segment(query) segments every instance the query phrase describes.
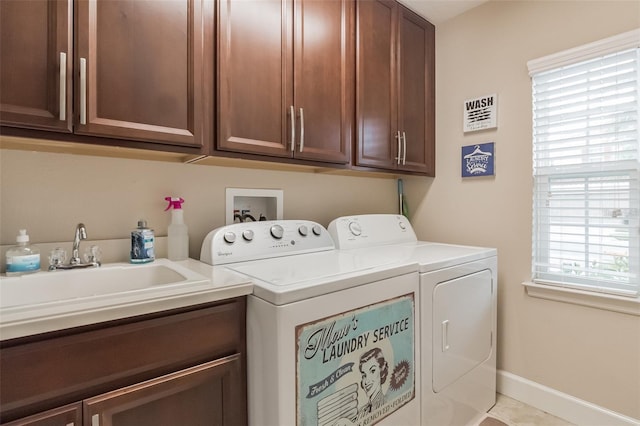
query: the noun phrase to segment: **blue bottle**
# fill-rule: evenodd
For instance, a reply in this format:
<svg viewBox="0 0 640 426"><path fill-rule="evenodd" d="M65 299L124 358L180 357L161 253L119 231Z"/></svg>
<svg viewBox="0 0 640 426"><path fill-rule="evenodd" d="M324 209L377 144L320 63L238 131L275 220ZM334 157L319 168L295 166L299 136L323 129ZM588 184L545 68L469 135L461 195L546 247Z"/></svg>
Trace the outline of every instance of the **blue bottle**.
<svg viewBox="0 0 640 426"><path fill-rule="evenodd" d="M147 228L147 222L139 219L137 228L131 232L131 240L130 263L147 263L155 260L154 243L154 230Z"/></svg>

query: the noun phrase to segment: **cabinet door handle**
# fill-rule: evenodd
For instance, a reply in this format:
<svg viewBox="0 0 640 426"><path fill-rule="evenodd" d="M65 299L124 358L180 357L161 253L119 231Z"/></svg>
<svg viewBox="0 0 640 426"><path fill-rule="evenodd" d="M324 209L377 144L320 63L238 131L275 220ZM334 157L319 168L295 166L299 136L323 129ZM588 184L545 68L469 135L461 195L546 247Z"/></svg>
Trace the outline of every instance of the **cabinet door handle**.
<svg viewBox="0 0 640 426"><path fill-rule="evenodd" d="M407 147L406 136L406 132L403 131L403 138L402 136L403 144L403 150L402 161L402 165L405 165L406 159Z"/></svg>
<svg viewBox="0 0 640 426"><path fill-rule="evenodd" d="M292 105L290 106L291 124L291 152L294 152L295 150L295 113L294 106Z"/></svg>
<svg viewBox="0 0 640 426"><path fill-rule="evenodd" d="M397 140L397 146L398 150L397 157L395 157L397 164L400 164L401 158L401 140L400 131L397 131L395 136Z"/></svg>
<svg viewBox="0 0 640 426"><path fill-rule="evenodd" d="M299 152L302 152L304 147L304 119L303 108L300 108L300 145Z"/></svg>
<svg viewBox="0 0 640 426"><path fill-rule="evenodd" d="M80 124L85 125L86 123L86 103L87 99L86 92L86 58L80 58Z"/></svg>
<svg viewBox="0 0 640 426"><path fill-rule="evenodd" d="M59 121L66 121L66 80L67 60L67 56L65 52L60 52L59 59L60 59L59 70L59 88L60 92L59 97Z"/></svg>
<svg viewBox="0 0 640 426"><path fill-rule="evenodd" d="M91 426L100 426L100 419L99 414L94 414L91 419Z"/></svg>

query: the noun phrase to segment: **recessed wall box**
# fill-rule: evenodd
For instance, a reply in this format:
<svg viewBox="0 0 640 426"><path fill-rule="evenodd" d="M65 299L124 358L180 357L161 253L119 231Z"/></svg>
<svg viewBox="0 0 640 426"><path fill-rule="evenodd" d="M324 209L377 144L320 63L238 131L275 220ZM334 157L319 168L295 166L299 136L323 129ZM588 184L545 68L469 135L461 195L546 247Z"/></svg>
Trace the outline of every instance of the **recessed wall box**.
<svg viewBox="0 0 640 426"><path fill-rule="evenodd" d="M246 221L273 220L279 220L283 219L283 190L273 189L254 189L232 188L226 188L226 225L236 222Z"/></svg>

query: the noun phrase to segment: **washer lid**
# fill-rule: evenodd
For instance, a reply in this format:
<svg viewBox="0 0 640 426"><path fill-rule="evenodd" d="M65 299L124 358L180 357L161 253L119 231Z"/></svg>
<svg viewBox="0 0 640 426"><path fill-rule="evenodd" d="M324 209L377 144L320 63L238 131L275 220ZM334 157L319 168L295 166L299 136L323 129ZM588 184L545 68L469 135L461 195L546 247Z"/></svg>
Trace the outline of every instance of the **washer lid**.
<svg viewBox="0 0 640 426"><path fill-rule="evenodd" d="M373 251L367 255L356 252L349 252L332 250L323 252L298 255L244 262L226 265L230 269L255 279L254 295L278 305L321 295L395 276L416 271L415 264L402 261L399 253L394 255L387 252Z"/></svg>

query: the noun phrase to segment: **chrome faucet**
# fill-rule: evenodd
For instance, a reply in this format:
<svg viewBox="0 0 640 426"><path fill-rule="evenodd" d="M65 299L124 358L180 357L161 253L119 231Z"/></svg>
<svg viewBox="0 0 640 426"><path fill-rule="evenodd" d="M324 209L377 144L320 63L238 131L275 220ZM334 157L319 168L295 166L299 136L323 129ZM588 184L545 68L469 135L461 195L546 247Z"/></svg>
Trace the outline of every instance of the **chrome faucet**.
<svg viewBox="0 0 640 426"><path fill-rule="evenodd" d="M70 262L71 265L77 265L81 263L79 252L80 241L86 239L87 237L85 225L83 223L79 223L76 228L75 233L73 244L72 255Z"/></svg>
<svg viewBox="0 0 640 426"><path fill-rule="evenodd" d="M79 223L76 228L73 242L72 255L69 264L65 264L66 256L66 251L58 247L52 251L49 257L49 271L73 269L80 268L99 267L101 264L99 257L100 249L96 246L91 246L85 257L85 262L83 263L80 257L80 241L87 239L86 227L83 223Z"/></svg>

